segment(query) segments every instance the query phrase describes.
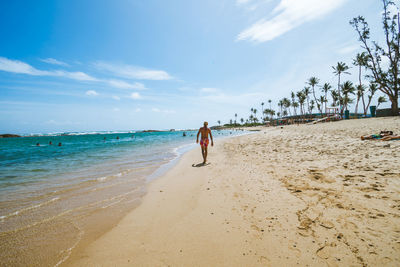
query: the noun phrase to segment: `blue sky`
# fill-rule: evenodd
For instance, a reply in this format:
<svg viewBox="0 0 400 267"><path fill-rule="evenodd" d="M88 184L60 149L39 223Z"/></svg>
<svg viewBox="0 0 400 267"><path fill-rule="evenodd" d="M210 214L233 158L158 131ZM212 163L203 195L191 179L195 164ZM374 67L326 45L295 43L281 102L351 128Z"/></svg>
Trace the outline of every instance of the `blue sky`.
<svg viewBox="0 0 400 267"><path fill-rule="evenodd" d="M226 123L237 113L239 118L248 118L251 106L261 110L260 103L272 99L274 107L278 100L302 89L310 76L317 76L323 82L337 83L331 67L341 60L350 65L359 48L356 34L349 24L349 20L358 15L366 16L373 33L381 34L380 21L381 2L376 0L218 0L189 1L133 0L83 0L44 1L0 1L0 132L15 132L19 133L71 131L190 128L197 128L206 119L212 126L219 120ZM357 83L357 70L353 67L347 79Z"/></svg>

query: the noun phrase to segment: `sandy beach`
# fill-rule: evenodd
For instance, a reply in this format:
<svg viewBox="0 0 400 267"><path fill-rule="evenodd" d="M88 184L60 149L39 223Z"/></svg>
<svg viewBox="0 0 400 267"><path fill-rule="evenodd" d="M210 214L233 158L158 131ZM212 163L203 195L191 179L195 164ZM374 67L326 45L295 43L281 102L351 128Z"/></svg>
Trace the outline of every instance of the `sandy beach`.
<svg viewBox="0 0 400 267"><path fill-rule="evenodd" d="M125 217L111 230L84 248L74 251L63 266L400 266L400 141L361 141L359 136L378 133L382 130L391 130L400 135L400 117L352 120L320 124L266 128L254 134L225 139L209 149L209 166L195 167L201 160L200 147L185 154L169 172L148 185L148 192L139 206Z"/></svg>

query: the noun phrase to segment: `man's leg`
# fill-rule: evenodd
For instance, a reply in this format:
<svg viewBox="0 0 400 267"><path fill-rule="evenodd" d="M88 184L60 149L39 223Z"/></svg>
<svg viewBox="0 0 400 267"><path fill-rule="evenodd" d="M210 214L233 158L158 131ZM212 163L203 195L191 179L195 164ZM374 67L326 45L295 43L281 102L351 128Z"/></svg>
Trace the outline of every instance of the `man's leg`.
<svg viewBox="0 0 400 267"><path fill-rule="evenodd" d="M202 155L203 159L203 162L205 162L205 155L204 146L201 146Z"/></svg>
<svg viewBox="0 0 400 267"><path fill-rule="evenodd" d="M204 149L204 163L206 163L207 159L207 152L208 154L207 150L207 146L205 146Z"/></svg>

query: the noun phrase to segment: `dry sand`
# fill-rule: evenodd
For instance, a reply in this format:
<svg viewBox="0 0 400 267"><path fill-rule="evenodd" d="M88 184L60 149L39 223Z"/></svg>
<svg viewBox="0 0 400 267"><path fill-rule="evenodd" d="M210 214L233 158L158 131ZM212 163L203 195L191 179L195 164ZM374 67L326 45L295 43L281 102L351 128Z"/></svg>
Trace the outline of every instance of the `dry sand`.
<svg viewBox="0 0 400 267"><path fill-rule="evenodd" d="M83 250L75 252L65 265L82 266L318 266L400 266L400 141L361 141L359 136L384 130L392 130L400 134L400 117L392 118L353 120L321 124L267 128L258 133L223 140L210 149L209 159L211 164L204 167L191 167L202 161L199 148L185 154L176 166L165 175L151 183L141 205L129 214L114 228Z"/></svg>

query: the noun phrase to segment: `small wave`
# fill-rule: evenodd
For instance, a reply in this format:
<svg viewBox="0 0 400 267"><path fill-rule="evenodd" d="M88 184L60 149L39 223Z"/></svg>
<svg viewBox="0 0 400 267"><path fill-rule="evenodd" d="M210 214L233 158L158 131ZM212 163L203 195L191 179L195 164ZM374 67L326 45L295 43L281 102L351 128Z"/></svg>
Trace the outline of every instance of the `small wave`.
<svg viewBox="0 0 400 267"><path fill-rule="evenodd" d="M130 172L131 170L129 169L124 171L123 171L119 173L107 176L105 176L94 179L94 181L103 182L111 178L114 178L121 177L121 176L126 174Z"/></svg>
<svg viewBox="0 0 400 267"><path fill-rule="evenodd" d="M31 210L36 209L43 206L51 203L60 199L59 197L54 197L56 198L53 198L48 201L32 206L19 210L16 211L7 215L0 216L0 220L3 220L12 217L16 216L24 212Z"/></svg>
<svg viewBox="0 0 400 267"><path fill-rule="evenodd" d="M58 263L53 266L56 267L60 265L66 261L70 256L72 252L73 249L78 245L81 240L84 233L84 231L75 224L74 223L75 229L76 227L79 231L78 238L77 236L77 241L69 248L60 252L60 254L64 253L65 252L66 254Z"/></svg>

